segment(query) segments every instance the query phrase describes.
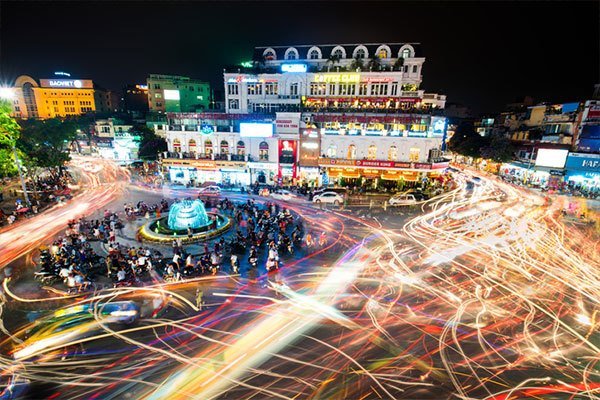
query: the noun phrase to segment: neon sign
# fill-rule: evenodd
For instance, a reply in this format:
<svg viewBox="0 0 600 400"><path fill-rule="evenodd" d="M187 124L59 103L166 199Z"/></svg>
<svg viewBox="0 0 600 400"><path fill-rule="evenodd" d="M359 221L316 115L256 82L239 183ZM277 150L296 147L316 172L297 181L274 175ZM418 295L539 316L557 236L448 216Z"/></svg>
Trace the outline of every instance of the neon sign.
<svg viewBox="0 0 600 400"><path fill-rule="evenodd" d="M58 72L54 72L54 75L61 76L65 76L69 77L71 76L70 73L59 71Z"/></svg>
<svg viewBox="0 0 600 400"><path fill-rule="evenodd" d="M281 67L281 72L299 73L303 73L307 72L307 65L305 64L282 64Z"/></svg>
<svg viewBox="0 0 600 400"><path fill-rule="evenodd" d="M49 85L52 87L68 87L81 88L83 83L79 80L49 80Z"/></svg>
<svg viewBox="0 0 600 400"><path fill-rule="evenodd" d="M360 74L354 73L336 73L334 74L316 74L314 81L316 82L335 83L339 82L346 83L356 83L360 81Z"/></svg>
<svg viewBox="0 0 600 400"><path fill-rule="evenodd" d="M227 82L232 83L238 83L242 82L247 83L258 83L258 79L254 78L250 78L239 76L237 77L228 79Z"/></svg>

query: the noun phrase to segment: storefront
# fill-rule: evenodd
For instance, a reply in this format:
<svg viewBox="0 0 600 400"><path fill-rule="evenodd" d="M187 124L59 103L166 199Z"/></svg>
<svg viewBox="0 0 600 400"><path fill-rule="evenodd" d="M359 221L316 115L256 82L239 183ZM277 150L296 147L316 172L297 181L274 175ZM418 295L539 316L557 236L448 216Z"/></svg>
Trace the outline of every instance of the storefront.
<svg viewBox="0 0 600 400"><path fill-rule="evenodd" d="M570 153L567 159L565 181L571 186L575 186L587 190L595 190L600 189L600 155L596 154L574 153Z"/></svg>
<svg viewBox="0 0 600 400"><path fill-rule="evenodd" d="M254 184L256 182L263 184L274 184L277 177L278 169L278 163L260 162L248 162L247 165L249 171L251 184Z"/></svg>
<svg viewBox="0 0 600 400"><path fill-rule="evenodd" d="M165 159L162 163L164 172L167 178L173 183L197 185L207 182L221 182L221 173L217 168L215 161L211 160L179 159Z"/></svg>
<svg viewBox="0 0 600 400"><path fill-rule="evenodd" d="M250 175L246 162L224 161L217 161L216 163L220 173L220 179L216 181L225 185L235 185L237 186L242 185L246 186L251 184Z"/></svg>
<svg viewBox="0 0 600 400"><path fill-rule="evenodd" d="M561 185L563 177L563 169L552 169L545 167L538 167L524 163L514 162L512 163L505 163L500 166L500 175L516 183L519 183L536 187L544 187L557 188Z"/></svg>

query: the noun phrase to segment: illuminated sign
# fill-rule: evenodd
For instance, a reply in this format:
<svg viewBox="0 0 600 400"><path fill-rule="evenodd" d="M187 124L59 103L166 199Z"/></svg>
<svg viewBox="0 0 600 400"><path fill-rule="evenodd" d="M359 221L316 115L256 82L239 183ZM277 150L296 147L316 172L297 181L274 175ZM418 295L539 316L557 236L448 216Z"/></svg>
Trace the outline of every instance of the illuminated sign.
<svg viewBox="0 0 600 400"><path fill-rule="evenodd" d="M251 68L253 67L253 63L250 61L246 61L241 63L240 62L240 66L244 67L245 68Z"/></svg>
<svg viewBox="0 0 600 400"><path fill-rule="evenodd" d="M335 73L333 74L316 74L314 80L315 82L338 83L336 82L349 83L356 83L360 81L360 74L354 73Z"/></svg>
<svg viewBox="0 0 600 400"><path fill-rule="evenodd" d="M206 124L202 124L200 129L201 133L206 134L210 134L214 132L214 128L212 125Z"/></svg>
<svg viewBox="0 0 600 400"><path fill-rule="evenodd" d="M302 145L303 148L310 149L318 149L319 145L318 143L312 142L303 142Z"/></svg>
<svg viewBox="0 0 600 400"><path fill-rule="evenodd" d="M281 67L281 71L284 72L299 73L303 73L307 72L307 65L305 64L282 64Z"/></svg>
<svg viewBox="0 0 600 400"><path fill-rule="evenodd" d="M553 168L563 168L565 165L569 151L561 149L538 149L535 165L538 166Z"/></svg>
<svg viewBox="0 0 600 400"><path fill-rule="evenodd" d="M142 90L148 90L148 85L144 84L138 84L134 86L137 87L135 88Z"/></svg>
<svg viewBox="0 0 600 400"><path fill-rule="evenodd" d="M62 87L81 88L83 83L79 80L49 80L49 86L54 87Z"/></svg>
<svg viewBox="0 0 600 400"><path fill-rule="evenodd" d="M391 82L395 80L395 78L387 77L363 77L361 80L361 82Z"/></svg>
<svg viewBox="0 0 600 400"><path fill-rule="evenodd" d="M258 83L258 79L256 78L250 78L239 76L237 77L228 79L227 82L232 83L238 83L242 82L247 83Z"/></svg>
<svg viewBox="0 0 600 400"><path fill-rule="evenodd" d="M164 92L164 96L165 100L180 100L180 95L179 90L169 90L165 89Z"/></svg>
<svg viewBox="0 0 600 400"><path fill-rule="evenodd" d="M59 71L58 72L54 72L54 75L61 76L65 76L69 77L71 76L70 73Z"/></svg>
<svg viewBox="0 0 600 400"><path fill-rule="evenodd" d="M430 132L434 134L435 135L443 135L446 129L446 121L445 117L431 117L431 123L429 128Z"/></svg>
<svg viewBox="0 0 600 400"><path fill-rule="evenodd" d="M240 123L240 137L273 137L273 123Z"/></svg>

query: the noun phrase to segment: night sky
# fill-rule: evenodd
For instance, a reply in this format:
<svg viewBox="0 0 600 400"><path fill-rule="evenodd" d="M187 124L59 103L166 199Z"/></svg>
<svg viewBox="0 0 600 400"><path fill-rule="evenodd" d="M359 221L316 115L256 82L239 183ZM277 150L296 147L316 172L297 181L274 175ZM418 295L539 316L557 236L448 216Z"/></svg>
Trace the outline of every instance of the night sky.
<svg viewBox="0 0 600 400"><path fill-rule="evenodd" d="M571 101L590 98L594 84L600 82L599 2L476 3L436 2L409 3L405 2L280 2L133 2L121 3L97 2L5 2L0 3L1 20L0 53L0 78L6 84L21 74L30 74L37 78L50 77L53 71L69 71L73 77L91 79L109 89L120 89L125 83L143 83L148 73L182 74L209 81L222 90L222 67L251 59L253 47L263 45L380 42L421 42L425 58L423 89L446 94L449 102L464 103L479 112L496 112L520 96L529 95L540 101Z"/></svg>

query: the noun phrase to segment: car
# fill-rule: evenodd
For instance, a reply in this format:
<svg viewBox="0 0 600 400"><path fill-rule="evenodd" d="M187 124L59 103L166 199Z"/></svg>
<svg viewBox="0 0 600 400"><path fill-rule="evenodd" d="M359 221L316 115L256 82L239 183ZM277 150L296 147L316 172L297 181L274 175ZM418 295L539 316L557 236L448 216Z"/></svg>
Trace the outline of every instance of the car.
<svg viewBox="0 0 600 400"><path fill-rule="evenodd" d="M414 194L401 194L391 197L388 201L388 203L393 206L415 205L417 202L417 200Z"/></svg>
<svg viewBox="0 0 600 400"><path fill-rule="evenodd" d="M337 205L342 204L344 200L342 195L339 195L341 194L334 192L328 191L315 196L314 196L312 201L315 203L331 203L335 205Z"/></svg>
<svg viewBox="0 0 600 400"><path fill-rule="evenodd" d="M280 200L284 200L286 201L291 200L294 196L292 193L287 190L275 190L269 195L274 199Z"/></svg>
<svg viewBox="0 0 600 400"><path fill-rule="evenodd" d="M199 189L199 194L202 195L216 194L220 194L221 190L218 186L210 185L212 186L209 186L203 187Z"/></svg>

